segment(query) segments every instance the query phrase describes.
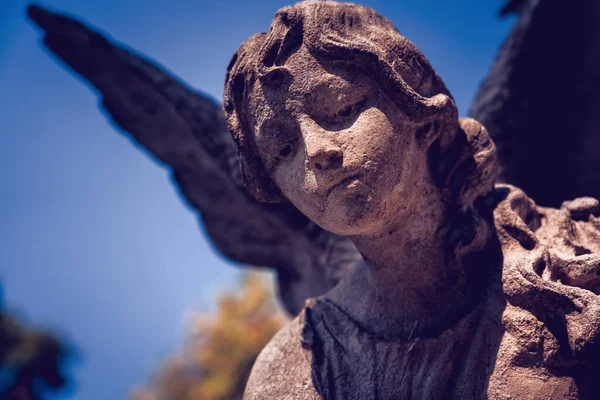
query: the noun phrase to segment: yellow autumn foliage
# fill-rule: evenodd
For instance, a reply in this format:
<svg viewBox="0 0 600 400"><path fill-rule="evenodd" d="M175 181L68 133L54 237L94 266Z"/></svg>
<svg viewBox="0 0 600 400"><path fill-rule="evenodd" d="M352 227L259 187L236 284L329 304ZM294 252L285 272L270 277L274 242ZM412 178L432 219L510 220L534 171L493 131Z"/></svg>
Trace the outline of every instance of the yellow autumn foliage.
<svg viewBox="0 0 600 400"><path fill-rule="evenodd" d="M134 391L130 400L237 400L242 398L244 387L256 357L271 338L281 327L287 318L277 305L272 291L262 275L253 273L245 275L237 293L226 293L220 296L215 316L201 314L192 318L191 331L182 352L166 360L152 381L147 387Z"/></svg>

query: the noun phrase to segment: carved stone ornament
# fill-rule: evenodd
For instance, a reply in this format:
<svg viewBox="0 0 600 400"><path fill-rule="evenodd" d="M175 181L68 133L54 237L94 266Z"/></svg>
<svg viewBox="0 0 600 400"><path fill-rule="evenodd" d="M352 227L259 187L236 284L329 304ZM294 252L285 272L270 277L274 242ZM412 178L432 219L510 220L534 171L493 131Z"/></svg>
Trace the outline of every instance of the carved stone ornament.
<svg viewBox="0 0 600 400"><path fill-rule="evenodd" d="M303 311L275 337L258 358L246 390L245 399L597 399L600 394L600 209L598 201L587 197L564 203L560 209L539 207L517 187L494 184L497 168L496 150L484 127L473 119L459 119L453 98L422 53L385 18L364 6L328 1L305 1L278 11L268 32L255 35L239 47L228 68L224 100L225 118L237 144L243 180L249 192L257 201L292 204L322 229L352 240L363 260L324 295L308 301Z"/></svg>

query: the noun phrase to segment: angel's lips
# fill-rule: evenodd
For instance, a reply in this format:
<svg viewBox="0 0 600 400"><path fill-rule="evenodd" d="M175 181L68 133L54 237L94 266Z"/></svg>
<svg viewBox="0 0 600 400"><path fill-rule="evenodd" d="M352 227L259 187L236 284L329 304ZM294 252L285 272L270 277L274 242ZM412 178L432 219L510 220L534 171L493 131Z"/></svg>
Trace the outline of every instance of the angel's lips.
<svg viewBox="0 0 600 400"><path fill-rule="evenodd" d="M331 186L327 191L327 196L331 195L331 194L335 189L340 188L348 188L353 184L356 182L359 182L358 177L359 179L359 174L354 174L354 175L347 177L343 179L339 182Z"/></svg>
<svg viewBox="0 0 600 400"><path fill-rule="evenodd" d="M338 207L350 224L356 223L360 220L372 210L374 205L373 200L373 194L371 188L356 176L344 179L340 184L336 185L329 195L327 202L334 207Z"/></svg>

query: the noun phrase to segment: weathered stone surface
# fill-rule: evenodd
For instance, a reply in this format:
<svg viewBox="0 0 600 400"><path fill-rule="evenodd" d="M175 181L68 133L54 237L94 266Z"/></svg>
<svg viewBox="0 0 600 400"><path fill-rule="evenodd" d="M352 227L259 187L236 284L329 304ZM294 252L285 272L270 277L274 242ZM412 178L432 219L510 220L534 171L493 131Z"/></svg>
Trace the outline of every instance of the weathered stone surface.
<svg viewBox="0 0 600 400"><path fill-rule="evenodd" d="M564 203L560 210L539 207L517 187L494 185L497 167L496 149L484 127L474 119L458 119L455 103L444 84L418 49L400 34L391 23L371 9L353 4L328 1L305 1L278 11L268 32L256 35L240 46L228 68L223 109L237 144L246 188L258 201L291 203L323 229L351 238L364 260L346 273L334 288L308 304L300 315L276 337L260 356L248 384L246 398L327 399L592 399L600 389L597 367L600 363L600 226L598 201L587 197Z"/></svg>

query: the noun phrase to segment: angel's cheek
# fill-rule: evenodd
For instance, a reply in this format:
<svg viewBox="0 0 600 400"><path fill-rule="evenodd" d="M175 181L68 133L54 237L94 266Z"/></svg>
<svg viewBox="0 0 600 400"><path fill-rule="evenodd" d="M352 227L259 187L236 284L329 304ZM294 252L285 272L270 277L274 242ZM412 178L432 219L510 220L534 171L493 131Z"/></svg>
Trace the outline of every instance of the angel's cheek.
<svg viewBox="0 0 600 400"><path fill-rule="evenodd" d="M317 182L314 173L306 169L303 155L300 155L288 161L277 166L272 176L272 178L280 189L285 197L297 208L313 221L318 223L325 208L325 203L326 197L319 191Z"/></svg>

